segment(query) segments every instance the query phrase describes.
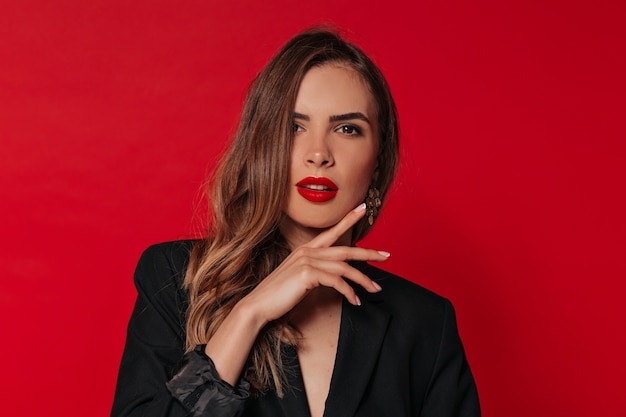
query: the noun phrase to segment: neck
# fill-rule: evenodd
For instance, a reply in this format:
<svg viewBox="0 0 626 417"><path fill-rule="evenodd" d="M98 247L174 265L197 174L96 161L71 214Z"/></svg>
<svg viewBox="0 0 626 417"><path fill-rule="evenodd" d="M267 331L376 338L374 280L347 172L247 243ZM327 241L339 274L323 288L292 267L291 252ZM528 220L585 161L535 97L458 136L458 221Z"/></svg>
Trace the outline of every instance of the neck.
<svg viewBox="0 0 626 417"><path fill-rule="evenodd" d="M317 287L309 292L307 296L293 309L289 315L289 322L297 328L303 335L310 334L310 332L325 326L330 317L338 317L341 313L342 295L333 288L327 287Z"/></svg>

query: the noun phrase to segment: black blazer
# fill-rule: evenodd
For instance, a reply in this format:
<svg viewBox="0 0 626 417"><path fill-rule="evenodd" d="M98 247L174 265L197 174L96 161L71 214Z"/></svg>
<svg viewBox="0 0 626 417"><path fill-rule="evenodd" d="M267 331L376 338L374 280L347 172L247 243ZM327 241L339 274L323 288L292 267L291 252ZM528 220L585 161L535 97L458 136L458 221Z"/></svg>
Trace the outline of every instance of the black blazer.
<svg viewBox="0 0 626 417"><path fill-rule="evenodd" d="M372 295L355 285L362 306L356 307L344 301L343 305L337 353L329 394L326 403L325 417L383 417L420 416L425 417L480 416L476 387L458 335L453 307L449 301L415 284L364 263L354 263L356 267L382 286L383 291ZM152 246L143 253L136 270L135 279L138 296L130 322L111 416L181 417L187 415L186 409L167 391L165 384L171 377L184 353L185 329L185 314L189 300L181 285L193 241L179 241ZM290 359L294 372L289 374L291 389L281 400L272 390L257 399L249 399L242 416L259 417L309 417L309 411L295 351Z"/></svg>

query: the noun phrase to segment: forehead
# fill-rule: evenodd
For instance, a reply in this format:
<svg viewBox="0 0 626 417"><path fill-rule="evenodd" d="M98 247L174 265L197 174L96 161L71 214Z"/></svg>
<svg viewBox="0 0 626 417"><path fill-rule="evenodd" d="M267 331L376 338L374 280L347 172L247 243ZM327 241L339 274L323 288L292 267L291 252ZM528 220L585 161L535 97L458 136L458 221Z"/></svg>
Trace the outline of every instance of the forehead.
<svg viewBox="0 0 626 417"><path fill-rule="evenodd" d="M362 112L371 119L375 114L375 105L373 97L367 85L360 74L349 66L333 63L312 68L306 73L301 82L296 99L295 111L301 113L318 113L334 115L352 112Z"/></svg>

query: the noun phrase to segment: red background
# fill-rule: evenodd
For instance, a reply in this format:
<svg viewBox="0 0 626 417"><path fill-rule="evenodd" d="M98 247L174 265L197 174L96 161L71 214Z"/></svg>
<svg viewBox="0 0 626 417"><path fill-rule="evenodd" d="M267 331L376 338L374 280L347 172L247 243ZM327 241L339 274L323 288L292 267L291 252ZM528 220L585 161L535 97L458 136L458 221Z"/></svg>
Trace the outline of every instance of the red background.
<svg viewBox="0 0 626 417"><path fill-rule="evenodd" d="M343 1L289 2L217 1L15 0L0 4L0 316L3 332L0 389L3 416L108 416L128 319L135 296L131 275L141 251L151 243L195 235L201 183L234 127L246 87L265 62L291 35L317 22L332 22L344 28L374 59L387 75L399 108L403 150L400 176L376 229L366 242L393 253L385 267L450 298L456 306L461 335L477 382L485 416L623 416L626 366L625 309L625 219L626 3L620 0L576 1L475 1L355 2Z"/></svg>

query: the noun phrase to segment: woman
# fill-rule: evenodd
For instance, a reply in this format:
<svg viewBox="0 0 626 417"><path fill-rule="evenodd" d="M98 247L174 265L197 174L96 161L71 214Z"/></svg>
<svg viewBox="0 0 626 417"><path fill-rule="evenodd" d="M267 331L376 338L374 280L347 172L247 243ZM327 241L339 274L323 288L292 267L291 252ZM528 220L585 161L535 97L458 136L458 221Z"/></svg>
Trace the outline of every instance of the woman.
<svg viewBox="0 0 626 417"><path fill-rule="evenodd" d="M388 252L352 246L370 230L395 174L398 157L398 136L395 107L386 82L376 66L359 49L327 31L315 30L300 34L287 43L256 78L248 93L237 133L212 182L212 216L208 239L155 245L143 254L134 277L139 295L129 326L112 415L117 416L413 416L479 416L477 392L456 329L453 306L446 300L418 286L365 263L386 261Z"/></svg>

